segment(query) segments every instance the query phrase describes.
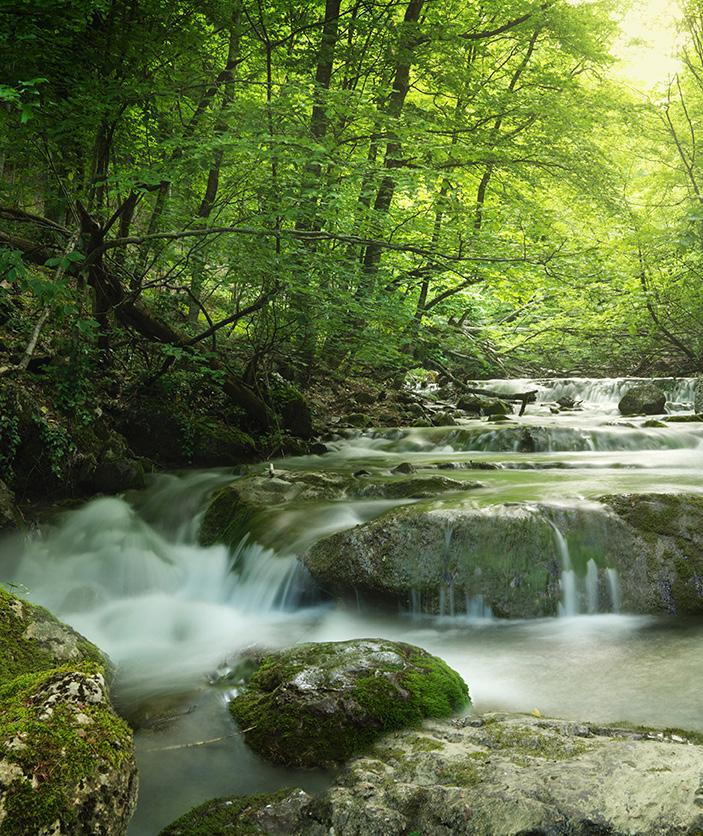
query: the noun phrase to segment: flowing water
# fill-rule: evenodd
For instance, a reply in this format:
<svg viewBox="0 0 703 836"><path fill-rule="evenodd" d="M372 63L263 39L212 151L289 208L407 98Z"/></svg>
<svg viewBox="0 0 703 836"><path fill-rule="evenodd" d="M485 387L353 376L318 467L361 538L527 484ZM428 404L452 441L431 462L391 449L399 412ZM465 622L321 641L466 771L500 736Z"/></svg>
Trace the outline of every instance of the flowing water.
<svg viewBox="0 0 703 836"><path fill-rule="evenodd" d="M201 547L196 538L207 494L236 476L227 470L158 476L145 492L120 498L98 498L24 539L10 538L0 545L0 581L14 583L31 600L44 605L102 647L117 665L116 702L134 725L141 784L139 807L129 831L132 836L150 836L193 805L219 795L265 791L292 784L316 791L331 779L327 774L273 768L243 746L226 709L227 701L241 684L240 654L250 648L284 647L296 642L379 636L416 643L445 658L469 683L476 710L518 710L595 721L622 721L703 730L703 703L698 685L703 677L703 623L621 614L617 573L590 560L584 573L574 571L572 549L555 515L553 549L562 566L560 618L500 622L478 595L457 601L451 589L443 593L439 617L424 617L419 594L413 596L407 612L381 613L332 603L322 598L294 556L320 537L371 520L398 503L381 500L295 502L270 512L265 546L247 537L231 554L224 546ZM644 419L620 419L615 404L629 382L620 380L484 381L483 387L517 392L538 389L540 402L568 395L584 401L582 410L553 415L545 403L529 405L527 416L501 425L472 419L457 427L342 432L328 442L330 453L273 462L276 468L352 473L364 469L378 478L391 479L390 468L410 461L421 474L440 474L484 483L485 487L466 495L479 507L538 501L585 509L599 494L619 492L703 491L703 423L673 423L665 428L643 426ZM691 412L692 381L665 380L670 413ZM451 548L452 529L446 529L442 548Z"/></svg>

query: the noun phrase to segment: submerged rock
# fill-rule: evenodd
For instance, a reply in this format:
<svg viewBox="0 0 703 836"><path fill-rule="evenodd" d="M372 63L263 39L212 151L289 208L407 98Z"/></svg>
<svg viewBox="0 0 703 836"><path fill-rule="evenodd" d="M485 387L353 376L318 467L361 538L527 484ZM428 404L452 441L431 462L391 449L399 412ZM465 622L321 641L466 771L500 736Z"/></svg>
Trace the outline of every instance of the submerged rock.
<svg viewBox="0 0 703 836"><path fill-rule="evenodd" d="M485 487L484 483L473 481L462 481L440 476L413 476L415 477L384 482L377 482L369 484L354 492L356 496L393 499L424 499L433 497L444 493L471 490L478 488Z"/></svg>
<svg viewBox="0 0 703 836"><path fill-rule="evenodd" d="M703 423L703 414L696 412L692 414L669 415L664 418L666 423Z"/></svg>
<svg viewBox="0 0 703 836"><path fill-rule="evenodd" d="M661 414L665 412L666 396L664 392L652 382L643 382L636 385L627 390L619 402L618 409L622 415L650 415Z"/></svg>
<svg viewBox="0 0 703 836"><path fill-rule="evenodd" d="M106 659L93 644L41 608L20 600L0 589L0 836L25 836L30 833L57 836L123 836L136 804L137 776L130 730L111 707L105 681Z"/></svg>
<svg viewBox="0 0 703 836"><path fill-rule="evenodd" d="M405 836L410 833L480 836L571 835L652 836L695 834L703 828L703 745L698 737L610 727L514 715L493 714L450 722L428 722L422 729L388 734L367 754L351 762L329 789L315 799L296 789L269 796L220 799L201 806L165 830L161 836L192 836L203 833L293 834L315 836L336 833L346 836Z"/></svg>
<svg viewBox="0 0 703 836"><path fill-rule="evenodd" d="M417 476L404 468L402 473L394 474L393 478L371 479L368 471L356 471L352 476L323 472L275 470L265 476L257 475L243 477L214 492L205 512L200 531L200 542L204 545L223 543L235 547L247 533L266 542L266 512L292 501L337 500L345 498L372 498L396 500L429 498L449 492L467 491L484 486L481 482L455 480L440 476Z"/></svg>
<svg viewBox="0 0 703 836"><path fill-rule="evenodd" d="M438 658L412 645L380 639L364 639L355 641L301 645L265 658L250 680L246 689L231 702L230 708L248 744L257 752L272 761L292 766L326 766L342 762L365 749L383 733L419 724L424 718L448 716L469 704L468 688L459 675Z"/></svg>

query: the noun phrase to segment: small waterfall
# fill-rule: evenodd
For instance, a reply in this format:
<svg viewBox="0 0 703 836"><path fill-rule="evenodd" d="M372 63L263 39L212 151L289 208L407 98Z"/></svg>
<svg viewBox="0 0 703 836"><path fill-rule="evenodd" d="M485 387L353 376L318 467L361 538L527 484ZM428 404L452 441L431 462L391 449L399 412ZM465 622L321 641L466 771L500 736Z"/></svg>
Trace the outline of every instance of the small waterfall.
<svg viewBox="0 0 703 836"><path fill-rule="evenodd" d="M288 610L296 607L310 590L312 582L306 570L294 556L277 554L272 549L266 548L255 542L251 542L246 534L233 553L231 560L231 571L237 579L229 596L229 602L243 612L261 613L276 610Z"/></svg>
<svg viewBox="0 0 703 836"><path fill-rule="evenodd" d="M572 565L567 541L563 534L555 524L551 523L554 531L556 544L562 567L560 580L561 600L559 607L559 615L567 617L578 614L578 600L576 575Z"/></svg>
<svg viewBox="0 0 703 836"><path fill-rule="evenodd" d="M587 566L587 571L585 580L586 588L587 613L594 614L599 611L599 582L598 569L597 565L593 559L589 559Z"/></svg>
<svg viewBox="0 0 703 836"><path fill-rule="evenodd" d="M618 571L612 568L606 568L606 583L610 600L611 608L614 613L619 613L621 605L621 597L619 577L617 572Z"/></svg>
<svg viewBox="0 0 703 836"><path fill-rule="evenodd" d="M465 595L465 607L467 618L474 620L492 620L494 616L491 607L486 603L483 595L479 594L472 596L467 593Z"/></svg>
<svg viewBox="0 0 703 836"><path fill-rule="evenodd" d="M692 404L694 397L695 378L582 378L549 378L470 381L467 385L482 388L504 394L510 394L538 390L538 401L545 402L555 401L561 398L569 398L591 404L604 406L617 404L627 389L639 383L648 382L654 383L666 394L667 400L672 404Z"/></svg>
<svg viewBox="0 0 703 836"><path fill-rule="evenodd" d="M566 538L557 525L550 521L554 534L555 543L562 567L560 579L561 600L558 609L558 616L569 617L586 614L593 615L602 611L600 603L601 574L595 560L589 558L584 576L579 576L574 568ZM614 568L605 568L604 577L609 599L609 612L618 613L620 608L619 576Z"/></svg>
<svg viewBox="0 0 703 836"><path fill-rule="evenodd" d="M27 590L27 598L46 607L104 649L119 667L123 694L182 688L217 667L221 660L252 643L275 646L291 640L290 610L318 603L311 577L293 555L280 555L245 538L231 554L224 545L200 546L193 537L194 525L171 526L168 532L153 527L121 498L100 498L67 515L60 525L23 544L12 581ZM180 478L180 493L171 476L155 485L155 493L170 494L175 503L178 496L188 505L191 480L197 489L203 487L201 474ZM141 499L147 508L152 499L148 491ZM167 510L174 522L177 518L170 505Z"/></svg>

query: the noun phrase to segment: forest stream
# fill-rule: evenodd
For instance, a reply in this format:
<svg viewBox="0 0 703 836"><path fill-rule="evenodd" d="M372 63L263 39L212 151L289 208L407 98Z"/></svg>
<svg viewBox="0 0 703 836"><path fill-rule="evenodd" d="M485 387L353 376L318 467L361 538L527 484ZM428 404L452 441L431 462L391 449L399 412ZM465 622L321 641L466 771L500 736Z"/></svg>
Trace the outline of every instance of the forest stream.
<svg viewBox="0 0 703 836"><path fill-rule="evenodd" d="M223 545L199 546L198 532L208 495L242 473L218 469L156 475L145 491L95 499L21 540L17 534L0 545L1 576L34 603L42 604L106 651L118 669L113 695L121 712L134 726L140 781L139 803L128 834L150 836L193 806L216 796L268 791L290 785L314 791L330 782L328 773L283 769L269 764L245 747L225 706L241 682L237 659L244 649L285 647L300 641L334 641L377 636L416 644L445 659L469 683L474 711L504 710L602 722L620 721L703 731L699 682L703 681L703 622L674 617L631 614L622 606L617 570L581 556L556 522L551 548L561 567L559 617L514 620L496 617L482 596L442 590L438 615L426 614L419 593L397 611L366 604L334 603L313 581L295 557L323 537L359 525L413 499L352 498L296 501L270 509L264 546L248 535L233 552ZM703 424L690 420L645 427L646 418L624 418L617 412L618 399L631 380L485 381L484 387L510 393L538 389L538 403L529 405L525 415L499 424L480 419L461 421L459 426L341 431L327 440L328 453L275 460L273 470L340 474L393 481L392 469L404 462L419 476L445 473L458 480L481 480L482 487L433 501L449 505L466 502L499 515L516 504L544 503L556 511L576 508L588 529L589 506L603 494L703 492ZM682 417L692 412L693 379L658 380L667 395L667 412ZM568 395L583 401L580 408L553 413L547 404ZM268 462L248 469L266 475Z"/></svg>

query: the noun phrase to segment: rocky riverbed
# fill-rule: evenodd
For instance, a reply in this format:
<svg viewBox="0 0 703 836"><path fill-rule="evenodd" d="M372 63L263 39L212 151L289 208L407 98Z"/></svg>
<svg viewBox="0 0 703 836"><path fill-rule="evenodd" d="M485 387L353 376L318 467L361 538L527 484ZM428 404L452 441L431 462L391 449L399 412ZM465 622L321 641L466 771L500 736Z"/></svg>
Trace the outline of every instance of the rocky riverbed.
<svg viewBox="0 0 703 836"><path fill-rule="evenodd" d="M655 381L665 400L663 414L622 416L617 405L636 381L503 381L506 393L536 390L536 401L499 410L481 399L450 402L446 392L424 392L415 427L365 429L371 420L340 421L312 453L239 469L154 477L146 491L92 501L27 537L11 536L0 546L1 577L23 598L46 606L74 630L44 616L51 629L107 651L118 672L113 690L119 709L132 723L142 790L129 835L208 832L197 828L235 826L244 832L439 833L630 833L694 833L700 826L700 713L697 708L701 663L703 425L693 408L694 381ZM89 716L88 737L112 716L102 678L111 670L104 660L44 658L38 671L4 648L7 706L28 674L49 678L27 684L20 701L44 711L59 695L80 749L83 736L70 718ZM134 776L128 739L117 736L123 751L79 779L107 834L124 832L133 801ZM420 655L406 669L384 670L394 641L441 658L471 689L472 711L451 698L439 714L426 693L421 711L410 711ZM369 652L352 654L354 675L301 656L295 669L272 661L300 643L314 655L350 643ZM331 758L300 742L345 717L359 742ZM5 741L4 811L30 773L42 785L41 760L27 758L21 778ZM256 730L270 706L283 718L284 740L271 748L256 742ZM396 703L368 716L374 734L359 733L363 699L373 684ZM10 495L5 495L5 521L17 519ZM11 833L16 817L5 816L0 833ZM38 636L24 624L21 647ZM326 767L352 758L337 775ZM253 673L263 657L265 673Z"/></svg>

